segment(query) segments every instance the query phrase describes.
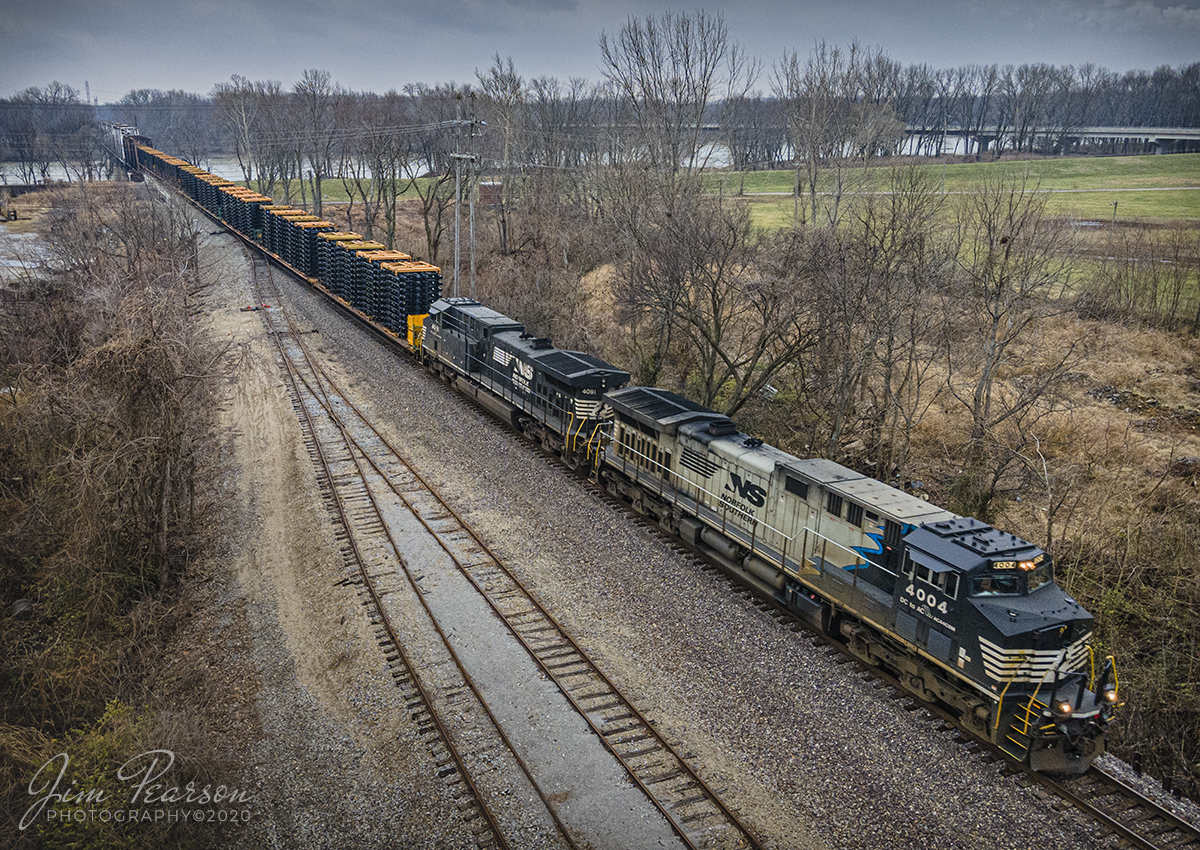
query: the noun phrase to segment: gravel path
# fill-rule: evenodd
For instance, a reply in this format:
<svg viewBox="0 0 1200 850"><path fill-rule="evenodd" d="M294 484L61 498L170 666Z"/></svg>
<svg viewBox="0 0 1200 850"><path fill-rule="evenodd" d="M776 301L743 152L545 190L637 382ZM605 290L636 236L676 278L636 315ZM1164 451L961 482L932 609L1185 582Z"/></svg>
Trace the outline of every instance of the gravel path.
<svg viewBox="0 0 1200 850"><path fill-rule="evenodd" d="M623 688L694 757L704 774L774 847L903 848L1024 848L1037 844L1066 847L1099 846L1074 812L1057 813L1050 802L967 753L947 734L882 696L871 683L742 599L651 533L644 531L516 437L329 308L318 297L297 285L286 292L298 315L321 335L320 347L361 398L366 411L498 551Z"/></svg>
<svg viewBox="0 0 1200 850"><path fill-rule="evenodd" d="M626 517L516 437L358 328L300 285L284 282L285 298L346 390L515 571L644 712L656 722L771 848L1004 848L1105 846L1076 815L969 754L946 733L885 697L865 678L773 619ZM358 597L339 583L345 576L294 419L255 315L236 311L249 300L245 269L230 237L213 237L208 264L221 281L207 298L215 333L245 345L250 364L227 401L227 529L223 551L197 593L201 611L181 640L194 650L172 682L181 693L200 688L210 696L209 722L258 800L255 819L216 837L220 847L472 847L452 799L400 706Z"/></svg>
<svg viewBox="0 0 1200 850"><path fill-rule="evenodd" d="M238 310L252 301L247 266L233 237L214 236L205 250L204 271L214 282L204 299L213 333L243 353L243 365L226 394L220 416L224 457L220 546L211 561L193 571L195 615L166 654L177 659L155 686L160 696L199 707L228 767L219 780L250 791L254 814L248 823L211 832L211 846L226 848L470 848L476 846L448 784L430 781L439 768L408 717L357 592L345 583L347 574L316 484L315 474L259 315Z"/></svg>

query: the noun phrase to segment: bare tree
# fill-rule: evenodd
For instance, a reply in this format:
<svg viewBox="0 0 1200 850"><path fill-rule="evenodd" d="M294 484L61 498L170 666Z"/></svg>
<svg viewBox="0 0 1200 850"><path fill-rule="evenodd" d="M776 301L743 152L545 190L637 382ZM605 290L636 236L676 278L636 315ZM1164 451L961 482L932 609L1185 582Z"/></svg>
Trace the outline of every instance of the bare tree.
<svg viewBox="0 0 1200 850"><path fill-rule="evenodd" d="M499 174L501 181L500 195L493 211L496 221L499 240L499 250L502 255L509 253L509 230L508 211L516 179L513 159L524 160L519 144L524 140L524 116L527 97L524 79L517 74L511 56L504 62L497 53L488 71L476 71L484 106L488 115L488 125L498 131L499 137ZM455 129L457 139L461 140L464 128L458 125ZM469 126L473 134L475 127L473 123Z"/></svg>
<svg viewBox="0 0 1200 850"><path fill-rule="evenodd" d="M355 207L361 199L363 206L364 222L362 226L363 234L368 240L373 239L372 230L376 213L370 168L366 152L368 135L374 132L373 112L370 105L371 96L364 94L348 94L336 106L336 121L340 129L334 151L336 155L336 174L347 194L349 201L346 211L348 228L355 231Z"/></svg>
<svg viewBox="0 0 1200 850"><path fill-rule="evenodd" d="M708 157L701 140L710 106L722 97L746 92L755 69L740 47L729 39L723 18L699 12L693 15L665 13L661 18L629 19L616 36L601 34L602 71L610 91L611 151L603 182L598 185L602 214L622 255L625 278L622 289L637 361L634 367L640 381L657 382L676 328L687 334L697 333L696 315L686 319L689 295L700 273L693 234L714 211L698 201L702 191L699 174ZM714 252L714 258L725 250L727 263L742 249L740 236ZM702 369L711 373L703 379L705 396L719 383L714 369ZM700 352L699 358L713 366L712 355Z"/></svg>
<svg viewBox="0 0 1200 850"><path fill-rule="evenodd" d="M958 119L963 128L970 130L967 142L969 150L970 139L975 139L977 157L983 154L987 142L989 128L995 122L997 139L995 149L997 157L1002 148L997 138L1005 132L1006 126L1004 116L997 108L1001 80L999 67L995 64L986 66L969 66L968 72L972 95L963 101L963 110Z"/></svg>
<svg viewBox="0 0 1200 850"><path fill-rule="evenodd" d="M281 203L291 204L292 179L299 176L299 147L298 138L294 132L294 118L287 94L279 81L260 81L255 83L255 96L258 103L256 113L258 120L255 127L256 139L255 149L258 180L258 191L270 195L281 195Z"/></svg>
<svg viewBox="0 0 1200 850"><path fill-rule="evenodd" d="M803 291L796 286L794 266L786 240L766 250L751 229L746 206L721 196L704 194L699 183L690 183L691 191L675 195L671 215L664 214L659 196L651 192L642 205L621 205L623 209L640 208L639 235L633 249L618 268L619 283L617 293L632 332L632 344L639 345L646 330L652 342L634 355L639 380L659 378L673 336L687 350L680 355L684 373L674 377L682 389L705 404L732 414L766 386L780 369L791 364L814 339L805 326L807 312ZM665 316L675 317L670 325L662 321Z"/></svg>
<svg viewBox="0 0 1200 850"><path fill-rule="evenodd" d="M965 470L957 491L968 511L985 516L1001 476L1032 438L1031 427L1057 404L1056 387L1076 351L1073 344L1052 349L1037 345L1034 333L1044 318L1063 308L1056 303L1068 281L1073 260L1070 232L1047 212L1048 195L1030 184L1027 175L992 179L962 200L956 212L957 267L953 286L946 294L945 311L956 328L947 334L948 390L970 414L971 427L965 452Z"/></svg>
<svg viewBox="0 0 1200 850"><path fill-rule="evenodd" d="M722 15L711 16L701 11L693 15L665 13L661 18L630 19L614 37L602 32L600 40L602 73L623 105L622 119L628 119L636 133L631 139L632 149L621 152L621 158L644 158L656 179L662 182L664 198L672 196L678 175L691 178L708 160L700 140L710 104L719 98L748 90L756 65L746 59L743 49L730 39Z"/></svg>
<svg viewBox="0 0 1200 850"><path fill-rule="evenodd" d="M865 179L866 169L858 166L869 165L877 155L894 153L904 130L891 105L898 86L898 68L880 51L865 51L854 42L847 51L822 41L816 45L808 60L802 62L795 50L786 54L774 67L773 90L784 106L796 168L796 218L799 225L799 195L807 189L810 221L832 227L840 221L841 203L854 181Z"/></svg>
<svg viewBox="0 0 1200 850"><path fill-rule="evenodd" d="M333 84L329 71L305 69L301 79L293 87L294 96L298 101L299 125L295 128L304 160L307 161L313 200L313 213L318 217L322 216L322 181L331 166L337 130L336 121L338 101L345 98L347 94L340 86Z"/></svg>
<svg viewBox="0 0 1200 850"><path fill-rule="evenodd" d="M1018 151L1033 151L1038 133L1045 126L1047 106L1054 86L1055 72L1053 67L1045 64L1024 64L1014 69L1011 65L1006 67L1001 78L1001 95L1004 110L1011 128L1013 146Z"/></svg>
<svg viewBox="0 0 1200 850"><path fill-rule="evenodd" d="M394 247L398 199L414 181L413 166L414 156L413 100L392 90L383 95L344 93L337 101L334 113L338 116L337 171L350 199L347 212L348 226L355 229L355 206L361 202L363 212L361 230L367 239L373 239L379 213L383 215L384 240L389 248Z"/></svg>
<svg viewBox="0 0 1200 850"><path fill-rule="evenodd" d="M259 100L254 86L246 77L234 74L228 82L218 83L213 90L217 118L226 128L234 142L234 152L248 187L255 175L256 150Z"/></svg>
<svg viewBox="0 0 1200 850"><path fill-rule="evenodd" d="M402 130L413 123L413 103L393 90L379 98L373 99L379 123L386 125L382 132L374 133L368 146L378 203L384 217L385 243L389 249L395 246L398 200L408 187L416 183L413 165L415 158L413 133Z"/></svg>
<svg viewBox="0 0 1200 850"><path fill-rule="evenodd" d="M93 107L81 100L77 90L57 80L43 87L36 86L25 89L0 105L0 118L2 122L5 146L18 163L20 175L25 182L48 182L52 166L58 165L70 179L94 180L100 173L101 142Z"/></svg>
<svg viewBox="0 0 1200 850"><path fill-rule="evenodd" d="M413 134L412 169L417 177L412 186L419 198L426 239L427 259L434 264L438 264L442 243L447 229L451 224L451 211L454 202L453 155L454 149L451 135L445 131L455 119L459 99L466 89L452 84L431 87L418 84L405 87L405 91L411 100L414 118L421 129Z"/></svg>
<svg viewBox="0 0 1200 850"><path fill-rule="evenodd" d="M881 329L874 356L877 366L863 390L872 399L865 414L867 447L876 457L868 462L880 477L906 478L908 450L914 430L941 392L942 380L935 368L941 358L937 339L942 327L940 307L933 294L952 267L954 241L943 238L939 225L943 214L944 198L927 170L910 167L893 169L889 193L869 197L859 204L849 226L875 293L869 323Z"/></svg>
<svg viewBox="0 0 1200 850"><path fill-rule="evenodd" d="M290 200L290 179L297 174L298 158L294 119L288 106L288 97L279 81L252 81L240 75L232 75L230 82L218 84L213 90L217 119L226 129L234 141L235 151L246 185L266 195L274 195L277 188L281 188L285 204Z"/></svg>

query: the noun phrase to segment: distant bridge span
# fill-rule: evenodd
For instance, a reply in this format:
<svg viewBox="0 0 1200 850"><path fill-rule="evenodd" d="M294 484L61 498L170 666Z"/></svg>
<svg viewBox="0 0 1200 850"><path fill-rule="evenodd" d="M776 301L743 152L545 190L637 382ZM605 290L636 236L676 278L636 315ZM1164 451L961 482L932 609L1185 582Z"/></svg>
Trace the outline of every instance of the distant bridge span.
<svg viewBox="0 0 1200 850"><path fill-rule="evenodd" d="M1064 149L1101 146L1116 147L1117 142L1124 142L1122 153L1134 152L1130 147L1143 147L1143 152L1164 153L1195 148L1200 142L1200 128L1116 126L1091 126L1074 128L1046 127L1036 128L1034 134L1038 136L1054 136L1060 140ZM911 136L935 137L942 135L976 141L982 154L999 137L1013 137L1014 128L984 127L979 129L948 126L944 127L907 127L905 133Z"/></svg>

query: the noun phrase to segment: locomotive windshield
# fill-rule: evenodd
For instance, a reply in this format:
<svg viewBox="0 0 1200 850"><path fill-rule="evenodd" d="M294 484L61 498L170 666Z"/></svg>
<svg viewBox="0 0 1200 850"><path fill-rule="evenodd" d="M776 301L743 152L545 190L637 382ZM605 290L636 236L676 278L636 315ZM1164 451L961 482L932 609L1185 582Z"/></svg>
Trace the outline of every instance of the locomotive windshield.
<svg viewBox="0 0 1200 850"><path fill-rule="evenodd" d="M1051 565L1048 561L1041 564L1034 570L1027 574L1028 590L1031 593L1043 586L1053 581L1053 570Z"/></svg>
<svg viewBox="0 0 1200 850"><path fill-rule="evenodd" d="M1022 576L1014 573L989 573L972 578L972 596L997 596L1020 595L1022 591Z"/></svg>
<svg viewBox="0 0 1200 850"><path fill-rule="evenodd" d="M1044 562L1031 571L1011 571L984 573L973 577L971 581L971 595L976 596L1003 596L1022 595L1033 592L1053 581L1053 571L1050 562Z"/></svg>

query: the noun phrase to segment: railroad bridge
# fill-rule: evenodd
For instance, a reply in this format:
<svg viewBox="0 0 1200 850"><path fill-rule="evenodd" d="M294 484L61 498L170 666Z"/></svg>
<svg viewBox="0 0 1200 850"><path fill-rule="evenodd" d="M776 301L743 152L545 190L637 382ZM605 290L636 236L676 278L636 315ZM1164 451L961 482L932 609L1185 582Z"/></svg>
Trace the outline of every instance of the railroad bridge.
<svg viewBox="0 0 1200 850"><path fill-rule="evenodd" d="M1056 146L1063 153L1084 152L1118 154L1156 154L1200 151L1200 128L1116 126L1094 126L1074 128L1047 127L1031 129L1026 135L1056 138ZM932 128L908 127L905 133L910 136L960 138L977 144L977 154L986 153L997 139L1013 137L1017 131L1010 127L965 128L957 126Z"/></svg>

